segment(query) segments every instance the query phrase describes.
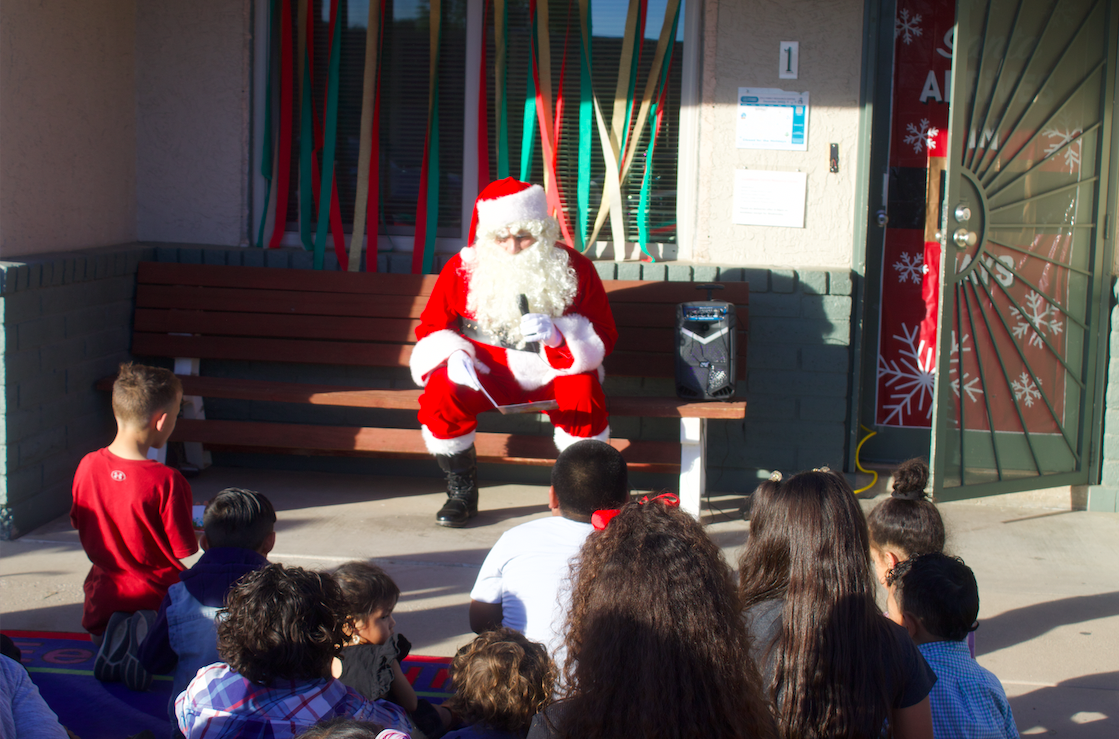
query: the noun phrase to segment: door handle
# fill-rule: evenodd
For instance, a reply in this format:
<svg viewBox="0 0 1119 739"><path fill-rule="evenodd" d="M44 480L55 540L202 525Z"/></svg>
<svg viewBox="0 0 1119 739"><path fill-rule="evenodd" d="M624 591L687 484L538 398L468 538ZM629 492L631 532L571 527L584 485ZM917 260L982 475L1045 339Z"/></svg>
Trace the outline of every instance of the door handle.
<svg viewBox="0 0 1119 739"><path fill-rule="evenodd" d="M977 242L977 237L976 233L965 228L958 228L953 235L953 240L958 247L962 248L975 246Z"/></svg>

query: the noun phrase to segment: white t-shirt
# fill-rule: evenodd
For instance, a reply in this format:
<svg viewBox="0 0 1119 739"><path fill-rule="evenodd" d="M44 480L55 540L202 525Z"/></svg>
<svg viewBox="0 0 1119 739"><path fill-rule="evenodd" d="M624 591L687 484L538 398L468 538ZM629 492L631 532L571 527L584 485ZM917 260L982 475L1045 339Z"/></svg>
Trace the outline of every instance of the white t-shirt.
<svg viewBox="0 0 1119 739"><path fill-rule="evenodd" d="M563 628L570 601L570 586L571 562L578 554L585 540L594 528L590 524L553 516L528 522L511 529L501 536L485 559L471 594L472 600L502 605L503 626L519 631L531 640L543 643L555 660L562 660Z"/></svg>

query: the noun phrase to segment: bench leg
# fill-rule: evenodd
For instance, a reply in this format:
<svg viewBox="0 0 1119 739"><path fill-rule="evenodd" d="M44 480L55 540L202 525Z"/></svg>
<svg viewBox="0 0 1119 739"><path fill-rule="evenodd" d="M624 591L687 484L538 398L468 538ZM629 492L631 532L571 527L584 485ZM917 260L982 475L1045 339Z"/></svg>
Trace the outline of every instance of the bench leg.
<svg viewBox="0 0 1119 739"><path fill-rule="evenodd" d="M681 418L680 425L681 459L679 486L679 494L682 508L699 519L702 496L705 490L706 446L707 418Z"/></svg>
<svg viewBox="0 0 1119 739"><path fill-rule="evenodd" d="M199 470L207 469L212 463L212 456L210 452L204 450L200 442L184 442L184 451L187 462ZM205 414L202 396L184 396L182 403L182 418L204 420ZM200 360L196 358L176 358L174 365L174 374L198 376L200 372Z"/></svg>

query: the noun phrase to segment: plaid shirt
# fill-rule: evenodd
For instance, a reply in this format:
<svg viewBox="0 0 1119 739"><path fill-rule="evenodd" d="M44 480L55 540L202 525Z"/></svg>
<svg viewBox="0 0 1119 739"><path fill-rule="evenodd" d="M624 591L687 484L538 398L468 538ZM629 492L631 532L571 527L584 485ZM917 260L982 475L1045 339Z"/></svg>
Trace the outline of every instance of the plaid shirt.
<svg viewBox="0 0 1119 739"><path fill-rule="evenodd" d="M1008 701L1001 683L995 675L981 666L971 657L966 642L939 641L919 645L919 650L938 677L930 695L934 734L937 739L1018 739L1018 733Z"/></svg>
<svg viewBox="0 0 1119 739"><path fill-rule="evenodd" d="M270 686L258 685L247 680L223 663L216 663L202 669L176 701L175 714L180 728L188 739L277 739L294 737L320 721L343 715L380 724L387 729L411 731L410 721L402 708L386 701L369 701L334 678L327 678L306 682L277 680Z"/></svg>

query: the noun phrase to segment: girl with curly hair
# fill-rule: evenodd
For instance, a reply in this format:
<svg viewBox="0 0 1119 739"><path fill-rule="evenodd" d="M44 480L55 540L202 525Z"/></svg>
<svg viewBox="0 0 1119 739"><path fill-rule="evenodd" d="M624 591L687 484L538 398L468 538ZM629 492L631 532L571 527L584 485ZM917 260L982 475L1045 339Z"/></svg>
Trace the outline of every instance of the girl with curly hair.
<svg viewBox="0 0 1119 739"><path fill-rule="evenodd" d="M624 505L602 530L591 532L573 570L572 606L567 620L565 683L561 699L534 720L528 739L551 737L602 739L630 736L657 739L692 737L707 739L772 739L775 731L749 651L731 571L720 550L694 518L679 509L675 496L662 496ZM596 529L608 517L596 512Z"/></svg>
<svg viewBox="0 0 1119 739"><path fill-rule="evenodd" d="M346 639L342 592L329 574L271 564L246 575L231 589L216 626L219 662L201 669L175 703L177 722L186 739L276 739L289 738L321 721L340 715L376 722L384 727L409 731L411 724L402 708L384 701L369 701L330 675L331 662Z"/></svg>
<svg viewBox="0 0 1119 739"><path fill-rule="evenodd" d="M450 668L456 692L444 705L469 726L447 734L445 739L520 739L525 736L534 716L552 702L556 673L555 665L542 644L530 640L520 633L505 627L485 632L459 650Z"/></svg>
<svg viewBox="0 0 1119 739"><path fill-rule="evenodd" d="M824 468L762 483L754 494L749 537L739 563L740 588L754 656L773 702L780 732L786 739L877 739L885 733L899 739L933 739L928 695L936 678L903 629L886 619L876 604L866 519L845 478Z"/></svg>

